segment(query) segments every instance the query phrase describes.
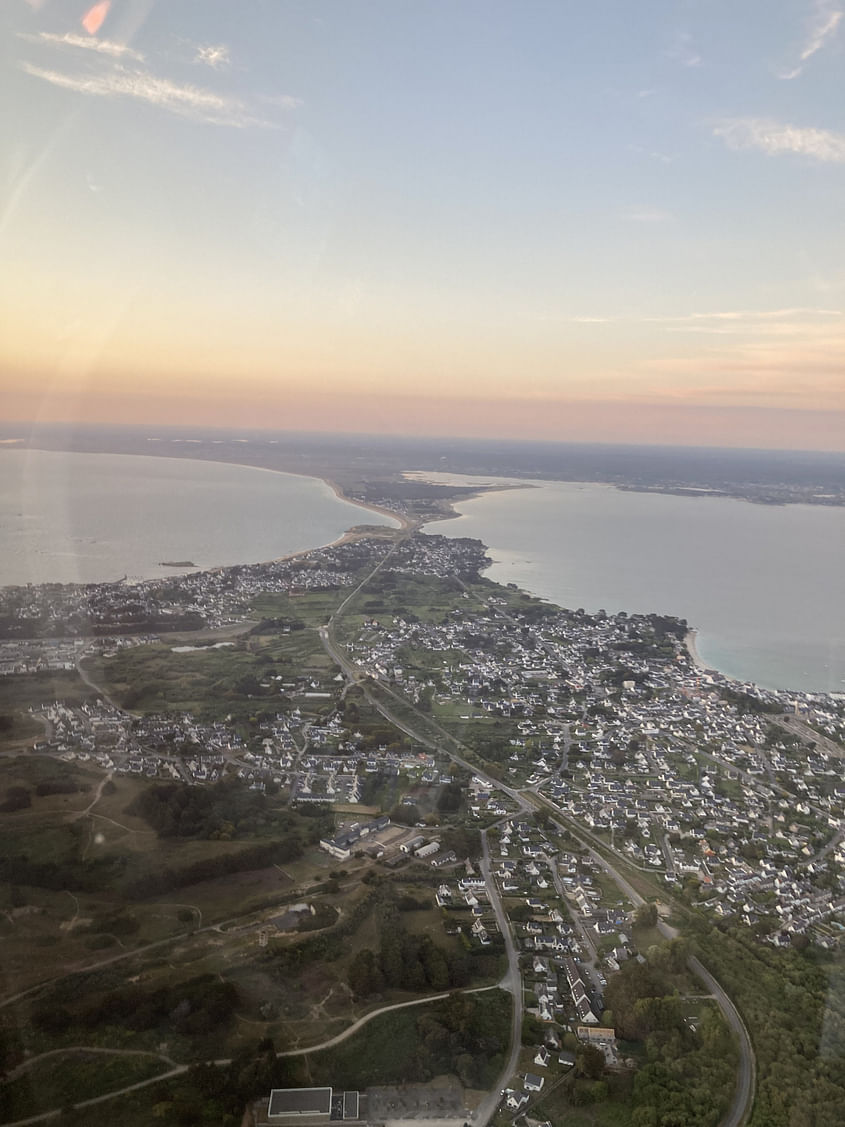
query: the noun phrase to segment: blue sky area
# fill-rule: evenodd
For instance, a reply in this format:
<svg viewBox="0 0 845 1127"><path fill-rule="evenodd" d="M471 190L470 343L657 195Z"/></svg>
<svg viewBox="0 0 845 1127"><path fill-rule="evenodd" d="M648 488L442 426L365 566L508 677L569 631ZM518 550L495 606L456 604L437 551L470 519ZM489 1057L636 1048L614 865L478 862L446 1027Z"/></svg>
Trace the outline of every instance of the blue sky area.
<svg viewBox="0 0 845 1127"><path fill-rule="evenodd" d="M845 437L843 209L845 160L844 11L835 0L548 3L459 0L292 2L121 0L91 6L67 0L10 0L0 14L8 54L1 78L0 298L10 317L0 348L7 417L216 422L308 428L843 448Z"/></svg>

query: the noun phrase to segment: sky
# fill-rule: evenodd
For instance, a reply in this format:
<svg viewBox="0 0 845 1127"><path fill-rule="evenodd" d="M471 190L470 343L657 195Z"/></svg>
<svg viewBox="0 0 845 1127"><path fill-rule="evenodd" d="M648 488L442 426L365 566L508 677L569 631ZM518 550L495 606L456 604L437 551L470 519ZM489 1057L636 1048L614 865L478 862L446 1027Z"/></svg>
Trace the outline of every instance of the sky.
<svg viewBox="0 0 845 1127"><path fill-rule="evenodd" d="M7 0L0 11L4 55L0 78L0 417L10 420L187 424L372 433L480 436L845 450L845 0L543 0L102 0Z"/></svg>

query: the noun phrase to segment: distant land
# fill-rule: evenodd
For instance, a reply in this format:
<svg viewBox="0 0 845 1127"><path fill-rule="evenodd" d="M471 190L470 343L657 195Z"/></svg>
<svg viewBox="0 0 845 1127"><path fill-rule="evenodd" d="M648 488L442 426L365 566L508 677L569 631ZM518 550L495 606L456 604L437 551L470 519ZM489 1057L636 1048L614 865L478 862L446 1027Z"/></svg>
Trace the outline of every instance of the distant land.
<svg viewBox="0 0 845 1127"><path fill-rule="evenodd" d="M514 478L607 483L626 489L689 495L729 496L765 504L845 505L845 457L844 453L722 448L555 443L467 438L437 438L254 431L226 431L207 428L117 427L9 423L2 426L3 444L54 450L177 456L234 463L320 476L337 482L349 496L364 499L389 480L397 487L405 470L423 470Z"/></svg>

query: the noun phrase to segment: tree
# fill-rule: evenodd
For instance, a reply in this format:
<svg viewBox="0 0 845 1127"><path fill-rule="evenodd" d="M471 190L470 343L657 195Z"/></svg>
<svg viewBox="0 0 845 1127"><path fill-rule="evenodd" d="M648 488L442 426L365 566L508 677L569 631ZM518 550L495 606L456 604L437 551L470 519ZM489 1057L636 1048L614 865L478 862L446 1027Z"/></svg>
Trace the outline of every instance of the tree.
<svg viewBox="0 0 845 1127"><path fill-rule="evenodd" d="M20 786L10 786L6 792L6 800L0 806L0 811L5 812L13 812L31 807L31 793L27 788Z"/></svg>
<svg viewBox="0 0 845 1127"><path fill-rule="evenodd" d="M652 928L656 926L658 918L657 906L653 901L640 906L636 913L634 922L636 927L647 928Z"/></svg>
<svg viewBox="0 0 845 1127"><path fill-rule="evenodd" d="M576 1070L577 1074L591 1080L599 1080L604 1073L605 1065L604 1053L595 1046L588 1043L581 1043L576 1053Z"/></svg>

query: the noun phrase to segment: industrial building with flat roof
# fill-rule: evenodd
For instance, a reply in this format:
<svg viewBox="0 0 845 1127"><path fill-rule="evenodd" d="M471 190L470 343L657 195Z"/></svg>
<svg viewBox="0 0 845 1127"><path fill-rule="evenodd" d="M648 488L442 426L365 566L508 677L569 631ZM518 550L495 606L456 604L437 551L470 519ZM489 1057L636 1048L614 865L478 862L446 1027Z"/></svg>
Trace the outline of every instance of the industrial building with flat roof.
<svg viewBox="0 0 845 1127"><path fill-rule="evenodd" d="M268 1099L259 1100L252 1105L252 1122L258 1127L288 1124L304 1127L318 1127L323 1124L346 1121L355 1121L359 1119L361 1098L358 1091L335 1091L330 1087L314 1087L310 1088L273 1089Z"/></svg>

